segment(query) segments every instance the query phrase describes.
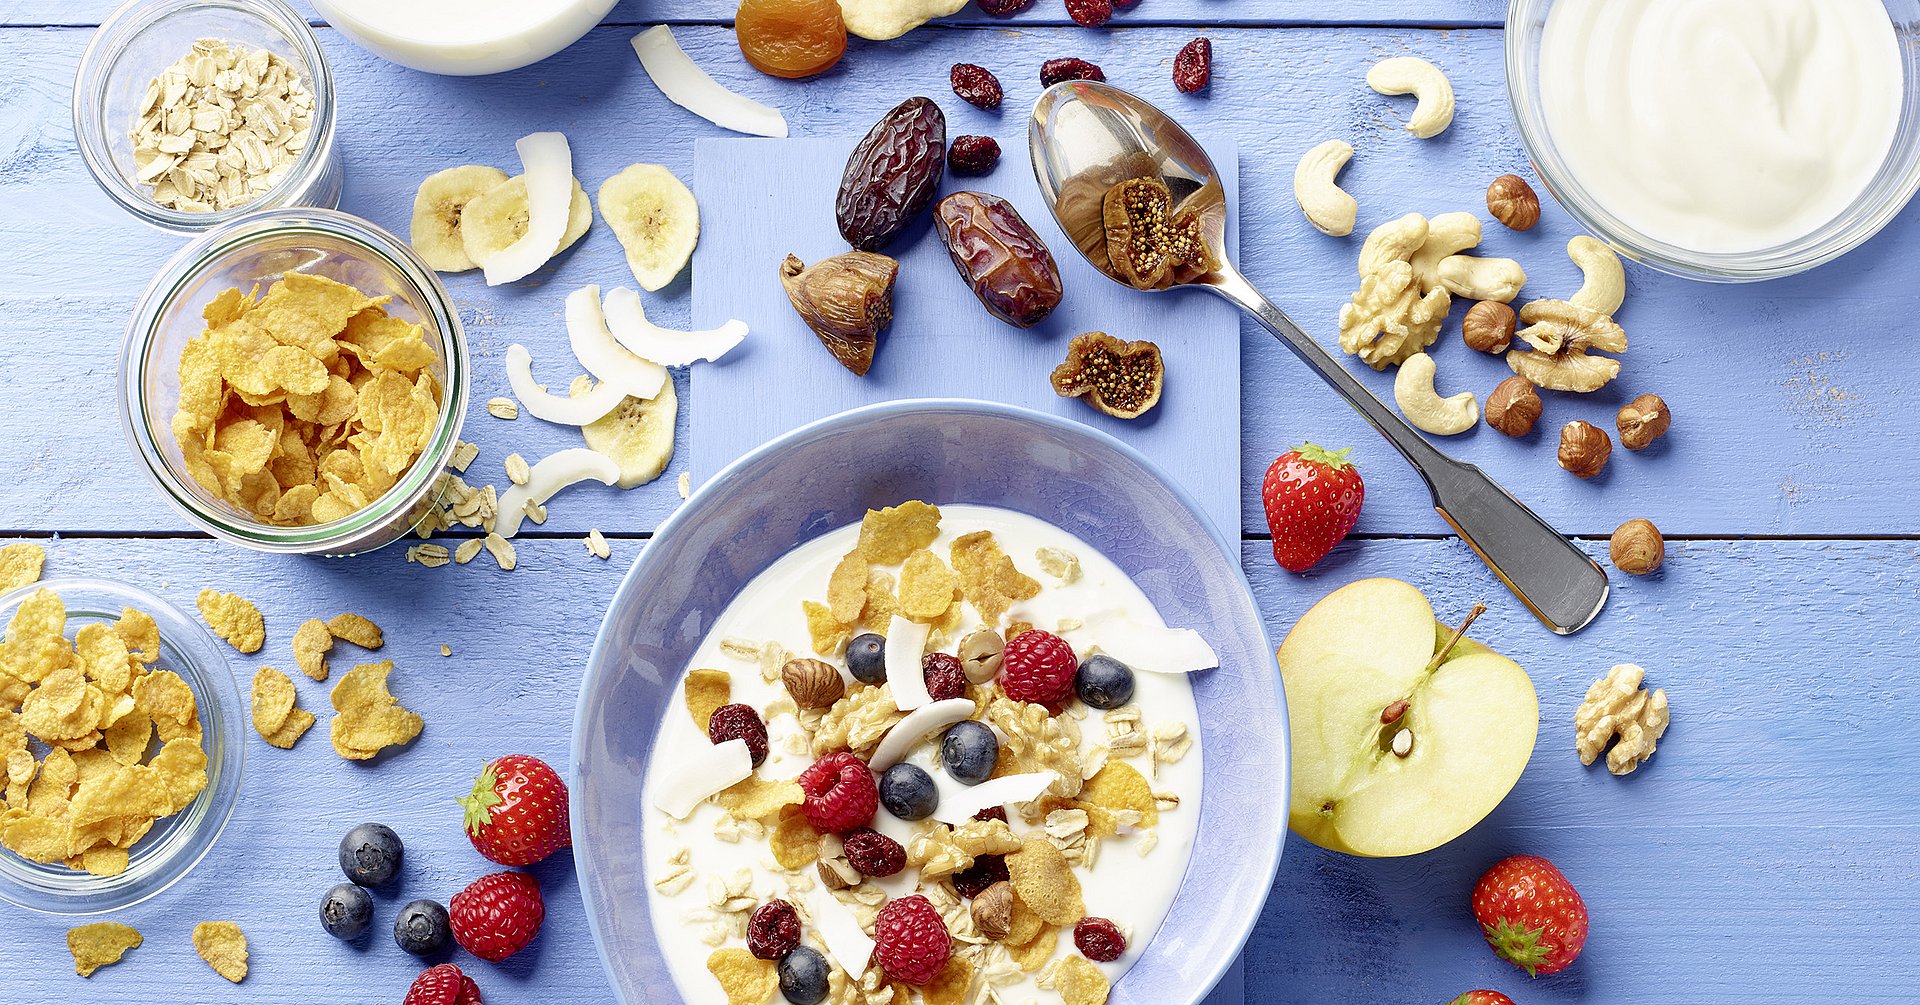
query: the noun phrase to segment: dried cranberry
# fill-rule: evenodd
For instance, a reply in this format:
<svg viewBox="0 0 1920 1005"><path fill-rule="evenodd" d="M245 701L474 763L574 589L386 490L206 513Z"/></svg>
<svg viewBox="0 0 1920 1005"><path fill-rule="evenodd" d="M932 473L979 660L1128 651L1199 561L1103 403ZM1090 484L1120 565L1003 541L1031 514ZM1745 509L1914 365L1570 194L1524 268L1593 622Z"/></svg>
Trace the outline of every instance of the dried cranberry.
<svg viewBox="0 0 1920 1005"><path fill-rule="evenodd" d="M965 897L972 898L977 896L995 882L1009 879L1010 875L1003 856L984 854L975 857L973 865L952 875L952 880L957 890Z"/></svg>
<svg viewBox="0 0 1920 1005"><path fill-rule="evenodd" d="M996 108L1001 104L1004 94L1001 84L992 72L976 64L958 63L951 68L950 77L952 89L958 97L979 108L989 110Z"/></svg>
<svg viewBox="0 0 1920 1005"><path fill-rule="evenodd" d="M749 950L754 957L765 960L777 960L799 944L801 927L797 913L793 906L784 900L773 899L757 908L749 917L746 937Z"/></svg>
<svg viewBox="0 0 1920 1005"><path fill-rule="evenodd" d="M750 705L736 703L723 706L712 713L708 729L709 740L716 745L734 739L743 739L750 754L752 766L758 767L768 754L768 735L766 727L756 710Z"/></svg>
<svg viewBox="0 0 1920 1005"><path fill-rule="evenodd" d="M1040 68L1040 79L1043 86L1051 86L1062 81L1073 80L1082 80L1105 81L1105 75L1099 66L1083 59L1075 58L1061 58L1045 61Z"/></svg>
<svg viewBox="0 0 1920 1005"><path fill-rule="evenodd" d="M955 138L950 144L948 152L948 167L955 175L983 175L990 172L996 165L1001 153L1000 147L994 139L984 136L968 135Z"/></svg>
<svg viewBox="0 0 1920 1005"><path fill-rule="evenodd" d="M1010 17L1030 7L1035 0L977 0L977 6L986 14L996 17Z"/></svg>
<svg viewBox="0 0 1920 1005"><path fill-rule="evenodd" d="M900 872L905 866L906 859L903 847L891 838L870 829L860 828L843 835L843 850L849 864L864 877L883 878Z"/></svg>
<svg viewBox="0 0 1920 1005"><path fill-rule="evenodd" d="M1178 90L1190 94L1208 88L1211 76L1211 41L1205 37L1198 37L1189 42L1179 50L1174 65L1172 76Z"/></svg>
<svg viewBox="0 0 1920 1005"><path fill-rule="evenodd" d="M1078 24L1089 27L1097 27L1106 23L1113 15L1113 0L1065 0L1065 6L1070 17Z"/></svg>
<svg viewBox="0 0 1920 1005"><path fill-rule="evenodd" d="M998 820L1002 822L1008 822L1008 814L1003 806L995 806L979 811L973 816L973 820Z"/></svg>
<svg viewBox="0 0 1920 1005"><path fill-rule="evenodd" d="M1104 918L1089 916L1081 919L1074 927L1074 941L1077 949L1088 959L1098 962L1108 962L1116 959L1124 953L1126 946L1124 936L1113 922Z"/></svg>

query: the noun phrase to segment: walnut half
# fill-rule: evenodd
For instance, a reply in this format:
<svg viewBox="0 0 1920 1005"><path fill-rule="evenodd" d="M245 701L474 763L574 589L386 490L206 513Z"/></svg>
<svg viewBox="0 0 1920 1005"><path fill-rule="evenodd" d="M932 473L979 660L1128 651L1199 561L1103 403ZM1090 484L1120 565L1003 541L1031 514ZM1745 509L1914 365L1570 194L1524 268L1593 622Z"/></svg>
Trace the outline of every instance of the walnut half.
<svg viewBox="0 0 1920 1005"><path fill-rule="evenodd" d="M1424 247L1429 235L1428 221L1418 214L1410 214L1377 227L1363 246L1359 260L1360 286L1339 314L1340 346L1378 371L1399 363L1436 341L1452 300L1444 288L1424 289L1412 258Z"/></svg>
<svg viewBox="0 0 1920 1005"><path fill-rule="evenodd" d="M1612 740L1619 738L1606 757L1608 770L1619 777L1631 773L1644 761L1652 756L1669 723L1669 708L1664 690L1649 691L1643 688L1644 668L1631 664L1615 665L1608 675L1592 684L1575 714L1576 748L1583 764L1591 765Z"/></svg>
<svg viewBox="0 0 1920 1005"><path fill-rule="evenodd" d="M1519 313L1519 320L1527 326L1515 333L1526 345L1509 351L1506 358L1512 370L1538 387L1571 392L1597 391L1620 373L1620 361L1606 357L1587 355L1592 349L1616 354L1627 350L1627 338L1622 328L1608 315L1562 300L1541 300L1527 304Z"/></svg>

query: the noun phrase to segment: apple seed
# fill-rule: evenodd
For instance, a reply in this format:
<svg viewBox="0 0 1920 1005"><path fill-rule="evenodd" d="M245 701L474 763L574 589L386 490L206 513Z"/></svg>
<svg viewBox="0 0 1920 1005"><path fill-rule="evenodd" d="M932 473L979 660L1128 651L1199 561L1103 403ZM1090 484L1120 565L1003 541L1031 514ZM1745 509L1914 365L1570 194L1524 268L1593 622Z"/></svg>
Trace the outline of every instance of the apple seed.
<svg viewBox="0 0 1920 1005"><path fill-rule="evenodd" d="M1384 725L1391 725L1403 717L1410 707L1410 703L1404 699L1400 699L1386 706L1380 715L1380 722Z"/></svg>
<svg viewBox="0 0 1920 1005"><path fill-rule="evenodd" d="M1392 742L1392 751L1397 757L1404 758L1410 755L1413 745L1414 737L1411 730L1403 728L1394 735Z"/></svg>

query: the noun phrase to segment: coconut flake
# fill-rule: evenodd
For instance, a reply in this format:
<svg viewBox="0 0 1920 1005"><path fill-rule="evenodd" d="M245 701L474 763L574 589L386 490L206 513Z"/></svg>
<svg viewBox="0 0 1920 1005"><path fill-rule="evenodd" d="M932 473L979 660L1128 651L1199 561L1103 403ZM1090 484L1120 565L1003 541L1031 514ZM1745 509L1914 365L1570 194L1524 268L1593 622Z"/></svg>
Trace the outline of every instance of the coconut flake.
<svg viewBox="0 0 1920 1005"><path fill-rule="evenodd" d="M982 810L1012 804L1025 803L1037 798L1060 777L1052 770L1031 773L1006 775L955 791L943 791L932 816L935 820L957 826L966 823Z"/></svg>
<svg viewBox="0 0 1920 1005"><path fill-rule="evenodd" d="M869 760L869 767L875 771L883 771L899 762L914 745L927 735L972 717L975 710L975 703L970 698L953 698L922 705L894 724L878 745Z"/></svg>
<svg viewBox="0 0 1920 1005"><path fill-rule="evenodd" d="M571 349L582 366L604 385L613 385L625 395L649 401L658 394L668 376L663 366L638 356L616 343L610 331L601 304L598 286L585 286L569 295L566 302L565 316Z"/></svg>
<svg viewBox="0 0 1920 1005"><path fill-rule="evenodd" d="M639 294L629 289L617 288L607 293L605 305L605 324L619 344L632 354L662 366L672 367L688 365L699 360L715 361L739 344L749 332L745 323L731 319L719 328L696 331L682 331L660 327L647 320Z"/></svg>
<svg viewBox="0 0 1920 1005"><path fill-rule="evenodd" d="M1106 611L1090 617L1085 632L1097 649L1136 670L1169 674L1180 674L1218 668L1219 657L1199 633L1191 629L1173 629L1143 624L1118 611Z"/></svg>
<svg viewBox="0 0 1920 1005"><path fill-rule="evenodd" d="M680 46L667 25L658 25L635 36L631 44L648 75L669 100L722 127L747 134L783 138L788 135L787 123L779 111L729 90L715 81L690 58Z"/></svg>
<svg viewBox="0 0 1920 1005"><path fill-rule="evenodd" d="M653 794L654 805L676 819L684 819L703 801L750 776L754 767L744 739L735 739L675 756L679 764L676 770L658 783Z"/></svg>
<svg viewBox="0 0 1920 1005"><path fill-rule="evenodd" d="M849 908L832 895L823 883L817 883L800 896L813 925L819 932L829 954L848 974L864 974L875 949L875 940L867 935Z"/></svg>
<svg viewBox="0 0 1920 1005"><path fill-rule="evenodd" d="M516 281L530 274L555 255L569 219L573 181L571 150L565 135L558 132L539 132L523 137L516 143L526 183L528 204L528 223L526 232L512 244L489 256L483 266L486 284L490 286Z"/></svg>
<svg viewBox="0 0 1920 1005"><path fill-rule="evenodd" d="M922 666L926 643L930 632L930 626L896 616L891 619L885 642L884 661L889 670L888 684L896 705L901 711L910 712L930 703L932 699L926 687Z"/></svg>
<svg viewBox="0 0 1920 1005"><path fill-rule="evenodd" d="M542 505L562 488L587 480L596 480L604 484L612 484L620 477L617 462L591 449L582 447L562 450L548 456L531 466L526 483L510 485L498 498L496 531L502 538L511 538L516 535L526 514L527 504Z"/></svg>
<svg viewBox="0 0 1920 1005"><path fill-rule="evenodd" d="M547 392L532 376L530 353L522 345L514 344L508 348L506 366L511 387L525 411L541 419L566 425L581 426L588 424L612 411L625 397L624 389L611 383L600 383L588 393L571 397L561 397Z"/></svg>

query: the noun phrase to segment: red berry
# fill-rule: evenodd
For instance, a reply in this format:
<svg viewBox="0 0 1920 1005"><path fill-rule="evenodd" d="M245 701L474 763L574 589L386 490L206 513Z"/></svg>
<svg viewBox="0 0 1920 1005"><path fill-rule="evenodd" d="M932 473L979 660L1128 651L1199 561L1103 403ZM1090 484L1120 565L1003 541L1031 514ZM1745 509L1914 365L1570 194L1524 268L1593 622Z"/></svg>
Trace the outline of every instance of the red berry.
<svg viewBox="0 0 1920 1005"><path fill-rule="evenodd" d="M936 652L927 654L923 658L923 675L929 695L936 701L965 697L968 684L961 662L955 655Z"/></svg>
<svg viewBox="0 0 1920 1005"><path fill-rule="evenodd" d="M1261 492L1276 561L1282 568L1304 573L1336 546L1355 525L1364 499L1364 485L1357 469L1346 459L1347 450L1329 451L1309 443L1279 456L1266 472Z"/></svg>
<svg viewBox="0 0 1920 1005"><path fill-rule="evenodd" d="M994 806L980 811L972 817L976 820L985 820L992 819L1008 823L1008 815L1004 806Z"/></svg>
<svg viewBox="0 0 1920 1005"><path fill-rule="evenodd" d="M1205 37L1198 37L1189 42L1178 51L1173 68L1173 79L1179 91L1190 94L1208 88L1211 76L1211 41Z"/></svg>
<svg viewBox="0 0 1920 1005"><path fill-rule="evenodd" d="M531 875L518 872L500 872L479 878L452 898L448 906L451 927L457 943L474 956L496 963L509 958L530 943L537 934L544 919L544 905L538 884Z"/></svg>
<svg viewBox="0 0 1920 1005"><path fill-rule="evenodd" d="M842 833L869 824L878 808L877 785L867 765L851 752L839 751L822 758L799 775L797 781L805 794L803 812L809 823L818 830L830 833Z"/></svg>
<svg viewBox="0 0 1920 1005"><path fill-rule="evenodd" d="M1009 880L1010 875L1003 856L988 854L976 856L970 867L953 874L952 880L959 893L968 898L974 898L995 882ZM1003 814L1005 808L996 808Z"/></svg>
<svg viewBox="0 0 1920 1005"><path fill-rule="evenodd" d="M955 138L950 144L948 152L948 167L955 175L983 175L989 173L997 163L1001 153L998 143L991 137L972 135L964 135Z"/></svg>
<svg viewBox="0 0 1920 1005"><path fill-rule="evenodd" d="M1070 17L1078 24L1089 27L1097 27L1106 23L1113 15L1113 0L1065 0L1066 9Z"/></svg>
<svg viewBox="0 0 1920 1005"><path fill-rule="evenodd" d="M874 922L875 957L889 979L917 986L926 985L938 975L951 955L952 938L941 917L924 895L914 895L890 900L879 912Z"/></svg>
<svg viewBox="0 0 1920 1005"><path fill-rule="evenodd" d="M864 876L872 878L882 878L896 874L905 867L906 857L904 848L893 839L870 829L860 828L843 835L843 850L852 867Z"/></svg>
<svg viewBox="0 0 1920 1005"><path fill-rule="evenodd" d="M456 1000L455 1005L485 1005L478 987L471 977L463 974L461 990L459 996Z"/></svg>
<svg viewBox="0 0 1920 1005"><path fill-rule="evenodd" d="M997 77L990 71L976 64L958 63L953 66L950 72L950 83L955 94L969 103L982 109L990 110L999 106L1003 99L1003 89Z"/></svg>
<svg viewBox="0 0 1920 1005"><path fill-rule="evenodd" d="M1040 69L1040 80L1043 86L1051 86L1060 82L1070 80L1085 80L1102 81L1106 79L1100 67L1086 60L1077 58L1062 58L1049 60L1043 63Z"/></svg>
<svg viewBox="0 0 1920 1005"><path fill-rule="evenodd" d="M1029 629L1006 643L1003 651L1002 686L1008 696L1018 701L1054 705L1073 697L1078 660L1071 646L1064 639L1043 630Z"/></svg>
<svg viewBox="0 0 1920 1005"><path fill-rule="evenodd" d="M1077 949L1088 959L1098 962L1109 962L1119 958L1124 952L1126 947L1125 938L1115 923L1106 918L1087 916L1076 923L1074 930L1074 941Z"/></svg>
<svg viewBox="0 0 1920 1005"><path fill-rule="evenodd" d="M463 985L470 982L458 967L450 963L437 965L422 972L413 982L403 1000L403 1005L458 1005Z"/></svg>
<svg viewBox="0 0 1920 1005"><path fill-rule="evenodd" d="M1475 990L1464 993L1447 1004L1450 1005L1516 1005L1511 998L1502 993L1489 990Z"/></svg>
<svg viewBox="0 0 1920 1005"><path fill-rule="evenodd" d="M1534 976L1553 974L1565 969L1579 956L1588 933L1589 919L1585 902L1564 875L1545 858L1523 855L1510 857L1495 864L1478 880L1471 898L1472 910L1495 954Z"/></svg>
<svg viewBox="0 0 1920 1005"><path fill-rule="evenodd" d="M736 703L720 707L712 713L708 729L709 740L716 745L735 739L744 739L754 767L758 767L768 754L768 735L766 727L756 710L751 705Z"/></svg>
<svg viewBox="0 0 1920 1005"><path fill-rule="evenodd" d="M464 827L477 852L500 865L523 866L538 862L571 843L567 788L556 772L538 758L519 754L503 756L487 765L475 781L470 795L457 801L464 807Z"/></svg>
<svg viewBox="0 0 1920 1005"><path fill-rule="evenodd" d="M1035 0L977 0L978 7L986 14L996 17L1010 17L1030 7Z"/></svg>
<svg viewBox="0 0 1920 1005"><path fill-rule="evenodd" d="M777 960L793 949L800 942L801 926L797 913L793 906L785 900L773 899L757 908L749 918L746 936L748 949L754 957L765 960Z"/></svg>

